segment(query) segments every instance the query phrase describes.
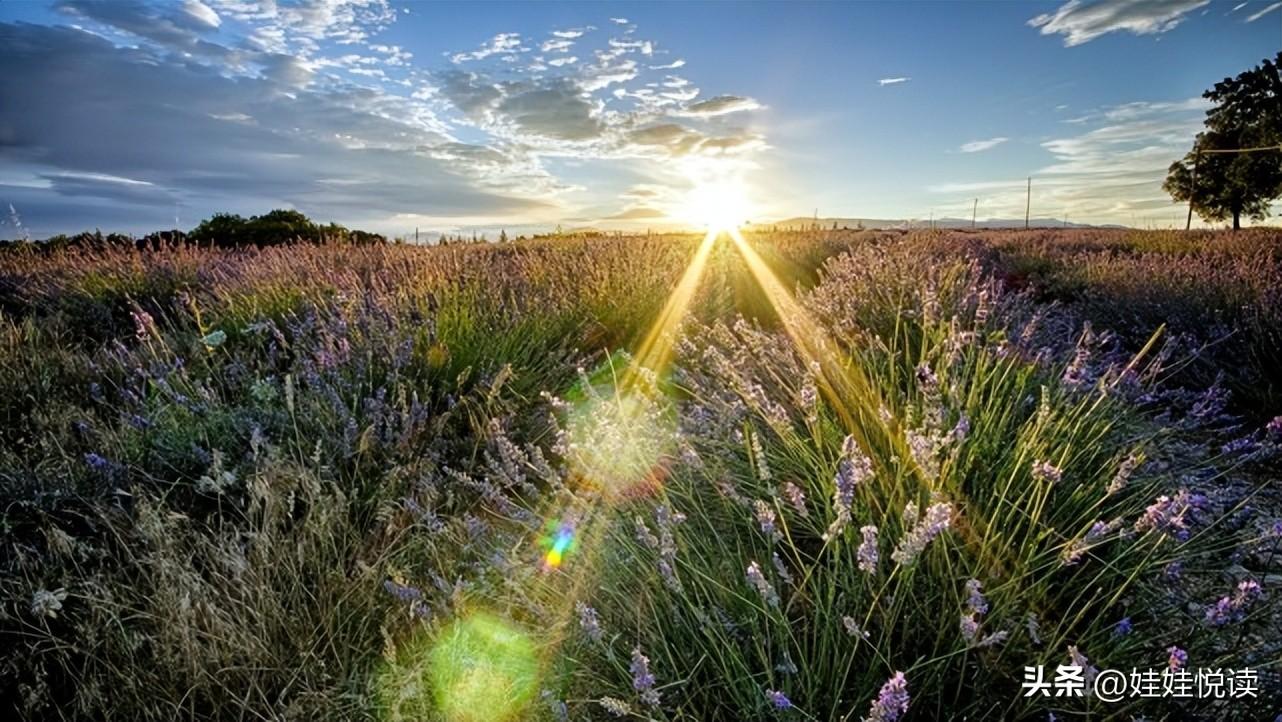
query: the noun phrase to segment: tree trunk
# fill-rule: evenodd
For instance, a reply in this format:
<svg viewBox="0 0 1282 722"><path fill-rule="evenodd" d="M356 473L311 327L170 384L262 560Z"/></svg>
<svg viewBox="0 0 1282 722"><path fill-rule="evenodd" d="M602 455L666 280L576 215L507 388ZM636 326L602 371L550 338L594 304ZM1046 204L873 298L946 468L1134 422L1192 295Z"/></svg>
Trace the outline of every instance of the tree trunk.
<svg viewBox="0 0 1282 722"><path fill-rule="evenodd" d="M1240 230L1240 209L1233 209L1233 230Z"/></svg>

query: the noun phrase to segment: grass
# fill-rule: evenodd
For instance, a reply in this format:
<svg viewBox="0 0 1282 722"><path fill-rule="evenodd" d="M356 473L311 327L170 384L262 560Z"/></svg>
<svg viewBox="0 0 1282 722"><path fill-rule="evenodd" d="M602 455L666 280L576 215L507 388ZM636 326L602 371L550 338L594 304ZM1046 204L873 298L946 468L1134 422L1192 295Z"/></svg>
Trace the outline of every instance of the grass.
<svg viewBox="0 0 1282 722"><path fill-rule="evenodd" d="M0 574L1 687L21 718L579 719L618 716L659 719L863 719L895 672L905 675L909 719L1159 715L1258 719L1267 703L1022 697L1024 666L1068 664L1073 651L1102 668L1166 667L1171 646L1187 651L1190 667L1256 666L1277 691L1270 594L1236 603L1221 572L1234 564L1264 582L1279 535L1263 481L1281 439L1243 425L1229 410L1268 408L1268 386L1230 408L1197 365L1220 369L1246 392L1249 378L1207 355L1188 362L1158 328L1213 339L1225 324L1263 360L1277 352L1268 279L1251 270L1275 258L1272 237L1183 239L1161 234L972 234L821 232L749 237L796 306L761 292L753 271L726 238L715 247L666 369L638 370L632 357L695 251L698 236L574 239L425 249L397 246L34 253L0 256L0 482L6 501L0 532L7 553ZM1232 624L1212 624L1207 612L1222 595L1234 603ZM1101 343L1099 331L1117 328L1121 343ZM1123 296L1135 317L1109 314Z"/></svg>

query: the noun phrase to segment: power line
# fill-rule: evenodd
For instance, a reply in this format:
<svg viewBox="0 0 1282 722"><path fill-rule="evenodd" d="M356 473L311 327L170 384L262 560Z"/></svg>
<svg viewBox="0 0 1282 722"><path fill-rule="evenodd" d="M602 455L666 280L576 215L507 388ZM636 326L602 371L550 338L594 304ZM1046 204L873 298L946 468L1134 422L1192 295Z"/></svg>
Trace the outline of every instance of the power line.
<svg viewBox="0 0 1282 722"><path fill-rule="evenodd" d="M1246 153L1275 150L1282 150L1282 145L1272 145L1247 148L1231 149L1209 149L1203 150L1194 148L1194 160L1189 182L1189 204L1186 222L1186 231L1191 230L1191 221L1193 210L1198 164L1201 154L1223 154Z"/></svg>
<svg viewBox="0 0 1282 722"><path fill-rule="evenodd" d="M1199 150L1195 149L1194 154L1222 154L1239 153L1254 152L1272 150L1282 150L1282 145L1275 145L1271 146L1264 146L1248 148L1232 149L1211 149Z"/></svg>

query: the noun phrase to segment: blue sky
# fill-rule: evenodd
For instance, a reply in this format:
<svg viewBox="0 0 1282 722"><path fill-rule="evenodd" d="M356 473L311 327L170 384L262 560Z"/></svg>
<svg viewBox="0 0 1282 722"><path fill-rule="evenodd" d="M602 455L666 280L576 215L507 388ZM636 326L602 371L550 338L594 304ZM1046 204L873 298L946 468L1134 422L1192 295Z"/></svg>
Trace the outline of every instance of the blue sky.
<svg viewBox="0 0 1282 722"><path fill-rule="evenodd" d="M0 236L41 235L90 227L138 232L194 222L218 210L251 214L291 206L319 218L390 233L504 227L515 233L554 225L641 228L699 221L693 189L735 188L748 198L744 214L757 221L811 214L885 219L967 216L976 197L981 218L1022 216L1025 177L1034 176L1033 215L1087 222L1166 226L1182 221L1183 211L1159 190L1165 168L1188 149L1206 108L1198 95L1214 82L1256 64L1282 47L1282 3L1263 0L1099 0L1092 2L629 3L410 3L375 0L181 0L176 2L60 0L0 5L0 200L12 208Z"/></svg>

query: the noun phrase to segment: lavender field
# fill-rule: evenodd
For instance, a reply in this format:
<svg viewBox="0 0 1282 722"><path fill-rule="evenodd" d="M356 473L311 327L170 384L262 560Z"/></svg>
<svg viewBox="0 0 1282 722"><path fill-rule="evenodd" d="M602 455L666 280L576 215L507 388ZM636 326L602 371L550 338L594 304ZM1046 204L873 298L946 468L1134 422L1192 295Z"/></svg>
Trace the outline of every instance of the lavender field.
<svg viewBox="0 0 1282 722"><path fill-rule="evenodd" d="M1271 230L1196 233L1070 231L835 231L583 237L437 247L313 245L234 250L11 250L0 255L0 544L0 689L22 719L702 720L1091 719L1271 719L1280 712L1282 647L1282 236ZM1229 699L1047 697L1022 695L1025 666L1072 664L1092 675L1103 669L1252 668L1258 692Z"/></svg>

